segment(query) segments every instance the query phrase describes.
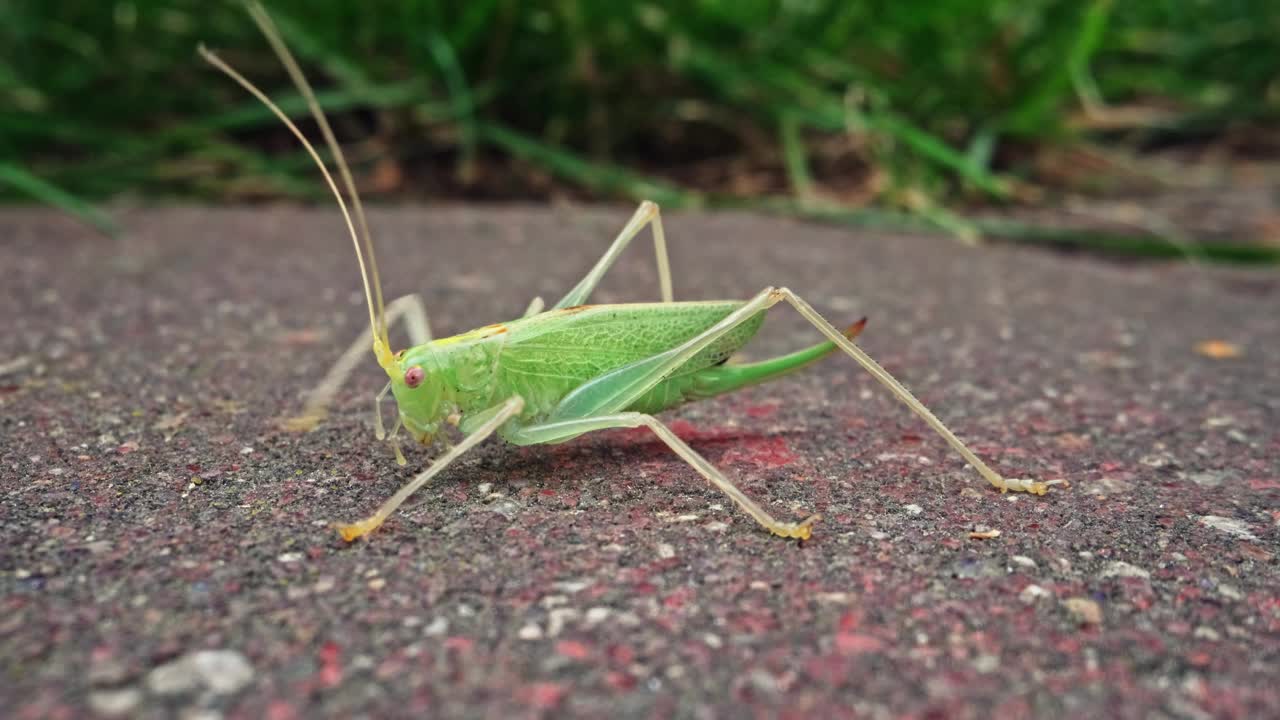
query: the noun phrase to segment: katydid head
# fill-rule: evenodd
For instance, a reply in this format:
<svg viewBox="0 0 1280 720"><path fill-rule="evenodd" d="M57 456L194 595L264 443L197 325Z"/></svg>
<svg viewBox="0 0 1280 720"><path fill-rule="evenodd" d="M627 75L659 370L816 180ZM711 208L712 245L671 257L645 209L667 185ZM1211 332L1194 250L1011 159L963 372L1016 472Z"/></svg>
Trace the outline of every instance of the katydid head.
<svg viewBox="0 0 1280 720"><path fill-rule="evenodd" d="M396 401L400 416L406 428L419 440L427 442L437 433L443 420L452 410L443 375L435 366L429 354L411 350L396 355L388 372L391 378L391 389Z"/></svg>

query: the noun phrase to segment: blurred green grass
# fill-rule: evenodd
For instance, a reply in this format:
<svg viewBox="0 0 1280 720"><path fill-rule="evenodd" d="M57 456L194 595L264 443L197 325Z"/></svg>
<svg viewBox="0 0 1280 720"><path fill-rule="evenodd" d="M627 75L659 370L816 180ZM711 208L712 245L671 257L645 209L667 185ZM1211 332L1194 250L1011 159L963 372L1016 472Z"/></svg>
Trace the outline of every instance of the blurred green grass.
<svg viewBox="0 0 1280 720"><path fill-rule="evenodd" d="M592 197L649 197L676 207L728 203L798 213L876 217L875 213L901 211L962 233L975 229L950 209L973 202L1007 203L1043 182L1032 159L1041 148L1103 141L1132 146L1215 134L1245 122L1264 124L1280 119L1280 4L1272 0L939 0L904 3L884 0L696 0L625 3L579 0L404 0L394 3L324 3L279 0L267 6L318 87L373 196L538 197L565 191ZM216 49L301 119L306 111L239 4L191 1L7 0L0 20L0 201L36 197L99 223L88 203L124 195L148 198L322 197L312 169L268 113L195 57L198 41ZM1108 108L1138 109L1132 122L1077 123Z"/></svg>

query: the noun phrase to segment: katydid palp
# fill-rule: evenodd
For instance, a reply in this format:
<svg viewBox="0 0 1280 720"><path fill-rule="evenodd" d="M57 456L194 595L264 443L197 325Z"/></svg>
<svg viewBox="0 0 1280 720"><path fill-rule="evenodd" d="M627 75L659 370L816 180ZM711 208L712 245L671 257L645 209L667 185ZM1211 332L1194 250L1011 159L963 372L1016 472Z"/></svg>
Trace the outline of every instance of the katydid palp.
<svg viewBox="0 0 1280 720"><path fill-rule="evenodd" d="M264 93L203 46L200 55L263 102L295 135L319 167L342 212L362 276L375 358L390 380L374 402L378 440L385 440L380 404L390 390L399 413L390 437L399 464L406 464L397 440L401 428L426 445L448 424L455 425L465 436L386 501L371 517L336 527L348 542L372 532L410 496L460 456L495 432L510 443L521 445L559 443L602 428L647 427L687 463L771 533L784 537L808 539L817 514L797 523L776 520L655 417L656 413L686 402L712 397L795 371L838 349L851 357L927 423L996 489L1042 494L1059 482L1003 478L974 454L912 394L852 341L865 325L863 320L841 332L790 289L767 287L746 301L674 302L661 217L657 205L644 201L589 273L548 311L537 297L521 318L441 339L433 339L422 299L411 294L384 306L371 237L349 167L310 86L265 11L255 2L248 9L308 104L338 168L351 210L321 157L295 124ZM641 304L586 305L589 296L623 250L648 225L654 238L662 302ZM826 342L776 358L748 364L728 362L759 330L767 310L782 301L791 305L826 338ZM361 336L309 396L303 414L288 423L292 429L307 430L320 421L338 389L370 345ZM403 318L414 346L392 353L387 325Z"/></svg>

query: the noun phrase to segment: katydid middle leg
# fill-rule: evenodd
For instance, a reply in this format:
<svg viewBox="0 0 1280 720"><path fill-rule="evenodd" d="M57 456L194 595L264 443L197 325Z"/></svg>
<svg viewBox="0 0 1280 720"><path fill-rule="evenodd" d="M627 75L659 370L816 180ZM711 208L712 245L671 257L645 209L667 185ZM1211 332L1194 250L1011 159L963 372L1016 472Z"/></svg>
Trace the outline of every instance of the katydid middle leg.
<svg viewBox="0 0 1280 720"><path fill-rule="evenodd" d="M807 539L811 536L811 526L821 518L815 513L799 523L778 521L744 493L712 464L688 445L663 423L651 415L635 412L624 412L517 428L506 436L506 440L518 444L554 443L588 432L611 428L644 426L649 428L672 450L706 479L770 532L781 537Z"/></svg>
<svg viewBox="0 0 1280 720"><path fill-rule="evenodd" d="M368 334L361 334L339 358L316 387L309 392L301 414L284 420L283 425L288 430L304 432L315 428L327 413L327 408L342 385L370 349ZM387 305L384 322L388 326L403 318L412 344L416 345L428 342L433 339L424 303L419 294L402 296ZM386 393L385 389L375 398L375 422L380 440L384 435L380 410L381 402Z"/></svg>
<svg viewBox="0 0 1280 720"><path fill-rule="evenodd" d="M655 254L662 302L673 302L673 294L669 262L659 206L651 201L643 201L606 252L581 281L552 308L559 309L583 304L618 257L631 241L646 225L651 225L655 246Z"/></svg>

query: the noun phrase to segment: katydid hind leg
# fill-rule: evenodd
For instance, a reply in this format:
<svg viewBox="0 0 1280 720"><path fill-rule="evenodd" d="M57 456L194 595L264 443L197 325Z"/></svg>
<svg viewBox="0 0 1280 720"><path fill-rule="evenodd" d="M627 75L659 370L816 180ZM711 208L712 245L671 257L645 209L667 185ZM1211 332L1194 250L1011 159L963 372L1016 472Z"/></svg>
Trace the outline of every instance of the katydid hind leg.
<svg viewBox="0 0 1280 720"><path fill-rule="evenodd" d="M815 514L798 523L778 521L743 492L717 468L689 446L664 424L651 415L631 411L521 427L506 435L509 441L519 444L553 443L585 433L604 429L626 427L647 427L673 451L715 487L724 493L744 511L770 532L781 537L803 539L810 538L812 525L821 519Z"/></svg>
<svg viewBox="0 0 1280 720"><path fill-rule="evenodd" d="M837 329L799 296L787 288L770 289L766 290L770 297L769 306L784 300L840 349L852 358L925 422L993 486L1003 492L1013 491L1041 495L1045 494L1051 485L1062 484L1063 480L1041 481L1030 479L1004 478L979 458L917 398L848 337Z"/></svg>
<svg viewBox="0 0 1280 720"><path fill-rule="evenodd" d="M675 349L608 374L576 390L564 399L553 413L553 419L567 419L622 411L700 349L756 314L784 301L793 307L831 342L865 369L924 421L993 486L1004 492L1011 491L1042 495L1052 486L1063 481L1039 481L1028 479L1003 478L979 458L919 400L850 339L849 334L854 328L841 332L796 294L787 288L767 287L708 330Z"/></svg>
<svg viewBox="0 0 1280 720"><path fill-rule="evenodd" d="M464 439L435 460L430 466L403 486L373 514L354 523L346 524L339 523L334 526L346 541L350 542L375 530L406 500L456 459L487 438L496 430L521 412L525 403L520 396L516 395L486 412L488 418Z"/></svg>
<svg viewBox="0 0 1280 720"><path fill-rule="evenodd" d="M299 415L285 419L282 424L285 429L300 432L312 430L323 420L334 397L370 349L370 342L367 335L361 334L344 352L317 385L309 392L302 411ZM399 320L403 319L412 344L417 346L433 339L424 303L420 295L406 295L387 305L385 316L388 326ZM375 401L376 425L379 429L379 440L383 437L380 406L384 391Z"/></svg>
<svg viewBox="0 0 1280 720"><path fill-rule="evenodd" d="M861 365L940 435L993 486L1002 491L1017 491L1041 495L1060 480L1045 482L1021 479L1006 479L991 469L904 387L850 339L815 311L808 303L787 288L770 288L763 290L732 313L698 336L671 350L614 371L580 387L564 399L549 417L549 421L568 421L617 413L627 408L700 350L754 315L784 301L791 305L835 345Z"/></svg>
<svg viewBox="0 0 1280 720"><path fill-rule="evenodd" d="M648 225L653 233L655 248L655 257L659 279L662 302L673 302L673 294L669 261L659 206L651 201L643 201L609 248L582 280L552 308L559 309L584 304L595 288L629 243Z"/></svg>

